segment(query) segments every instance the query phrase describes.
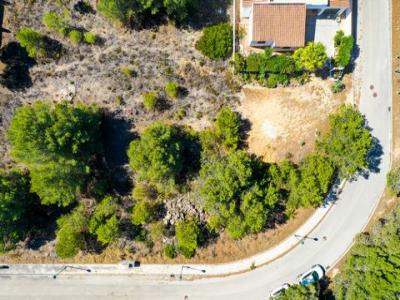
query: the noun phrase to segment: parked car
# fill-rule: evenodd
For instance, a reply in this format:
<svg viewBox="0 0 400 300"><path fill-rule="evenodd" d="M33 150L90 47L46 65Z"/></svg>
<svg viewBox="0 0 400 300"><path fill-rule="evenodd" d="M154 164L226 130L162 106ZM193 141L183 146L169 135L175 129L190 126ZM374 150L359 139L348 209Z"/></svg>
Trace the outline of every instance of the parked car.
<svg viewBox="0 0 400 300"><path fill-rule="evenodd" d="M298 276L299 284L305 286L309 286L307 285L319 283L320 280L324 278L325 274L325 270L323 266L322 266L318 264L312 266L310 270L304 273L303 273Z"/></svg>
<svg viewBox="0 0 400 300"><path fill-rule="evenodd" d="M281 294L287 289L291 286L290 285L286 283L281 286L275 289L270 292L270 299L272 299L277 296Z"/></svg>

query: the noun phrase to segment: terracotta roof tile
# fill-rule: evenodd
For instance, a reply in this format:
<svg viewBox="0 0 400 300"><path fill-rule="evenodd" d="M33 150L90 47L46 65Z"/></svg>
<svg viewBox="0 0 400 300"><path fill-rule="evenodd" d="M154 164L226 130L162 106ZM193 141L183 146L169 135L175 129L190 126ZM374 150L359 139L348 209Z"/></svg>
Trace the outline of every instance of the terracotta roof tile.
<svg viewBox="0 0 400 300"><path fill-rule="evenodd" d="M254 3L253 12L253 41L271 41L275 43L275 47L302 47L305 45L306 15L306 6L303 4L282 4L264 3L260 4Z"/></svg>
<svg viewBox="0 0 400 300"><path fill-rule="evenodd" d="M349 8L351 4L350 1L352 0L330 0L329 2L329 6L333 7L348 8Z"/></svg>

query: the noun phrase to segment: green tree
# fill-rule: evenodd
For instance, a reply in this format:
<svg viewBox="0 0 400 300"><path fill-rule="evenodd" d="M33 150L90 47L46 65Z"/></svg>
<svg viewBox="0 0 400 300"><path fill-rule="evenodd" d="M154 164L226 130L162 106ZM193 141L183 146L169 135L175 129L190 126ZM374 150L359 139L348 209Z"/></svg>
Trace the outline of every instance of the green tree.
<svg viewBox="0 0 400 300"><path fill-rule="evenodd" d="M31 168L31 191L36 193L39 197L42 204L48 205L55 204L64 207L68 206L75 201L80 193L85 178L89 171L88 167L76 160L65 160L61 159L56 161L51 161L44 164L41 164Z"/></svg>
<svg viewBox="0 0 400 300"><path fill-rule="evenodd" d="M55 247L57 255L62 258L67 258L75 256L85 245L85 233L87 229L87 220L84 211L83 207L79 206L79 207L75 209L69 214L63 216L57 220L56 243L56 247Z"/></svg>
<svg viewBox="0 0 400 300"><path fill-rule="evenodd" d="M386 178L387 186L391 195L396 196L398 196L400 193L400 168L398 167L393 169L387 174Z"/></svg>
<svg viewBox="0 0 400 300"><path fill-rule="evenodd" d="M81 187L89 170L87 163L93 155L102 151L100 131L101 117L98 109L92 106L77 105L73 106L65 102L59 103L53 108L43 102L39 101L32 105L25 105L17 109L11 121L7 134L11 147L11 155L17 162L24 163L31 170L32 185L31 189L41 197L42 203L49 204L69 205L78 194Z"/></svg>
<svg viewBox="0 0 400 300"><path fill-rule="evenodd" d="M345 36L343 31L338 31L335 36L334 40L335 48L335 53L334 62L336 66L343 67L343 68L347 66L350 62L351 61L352 53L354 45L354 40L353 36Z"/></svg>
<svg viewBox="0 0 400 300"><path fill-rule="evenodd" d="M333 163L327 158L323 156L314 154L307 157L303 160L299 168L300 174L300 181L294 186L292 186L287 205L289 211L294 208L303 207L307 208L312 207L316 207L322 204L328 191L329 191L335 170Z"/></svg>
<svg viewBox="0 0 400 300"><path fill-rule="evenodd" d="M151 125L143 131L140 140L132 141L129 147L128 154L130 162L130 166L138 173L140 179L157 183L168 182L174 185L176 180L180 175L183 169L183 145L177 127L156 122Z"/></svg>
<svg viewBox="0 0 400 300"><path fill-rule="evenodd" d="M220 24L209 26L204 29L201 37L196 44L196 48L204 55L213 60L222 59L227 59L232 52L232 45L233 41L232 32L232 26L228 23L220 23Z"/></svg>
<svg viewBox="0 0 400 300"><path fill-rule="evenodd" d="M317 149L329 157L329 158L339 170L339 175L343 178L349 178L355 175L357 171L368 167L368 163L367 156L373 145L372 141L372 137L370 133L364 126L365 120L361 113L350 106L341 106L337 112L329 117L330 128L329 132L321 137L317 141Z"/></svg>
<svg viewBox="0 0 400 300"><path fill-rule="evenodd" d="M11 171L0 170L0 249L0 253L12 249L17 242L24 237L29 228L28 229L29 224L27 215L33 204L34 199L32 194L29 193L29 177L18 170L9 170Z"/></svg>
<svg viewBox="0 0 400 300"><path fill-rule="evenodd" d="M38 101L31 105L25 105L17 109L17 110L11 121L8 131L8 138L12 147L11 154L16 161L31 165L55 160L57 158L78 158L82 160L87 160L94 154L102 151L100 140L100 132L101 116L98 109L94 106L72 105L65 102L61 102L52 109L48 104Z"/></svg>
<svg viewBox="0 0 400 300"><path fill-rule="evenodd" d="M283 190L289 191L298 185L300 175L297 166L288 160L284 160L278 165L274 164L270 166L269 171L270 176L273 183L278 189Z"/></svg>
<svg viewBox="0 0 400 300"><path fill-rule="evenodd" d="M209 214L208 224L211 229L217 231L225 227L230 236L235 239L243 237L247 232L258 232L263 229L266 220L269 213L279 198L278 192L274 186L266 182L266 178L257 178L256 164L246 152L242 151L236 151L227 156L220 157L216 156L209 157L203 161L202 167L200 171L200 180L201 184L200 193L202 197L205 211Z"/></svg>
<svg viewBox="0 0 400 300"><path fill-rule="evenodd" d="M229 107L223 107L219 112L217 118L215 122L215 133L218 138L222 141L222 143L226 148L234 150L238 148L240 140L240 132L241 122L240 115L236 112L232 111Z"/></svg>
<svg viewBox="0 0 400 300"><path fill-rule="evenodd" d="M291 286L281 294L276 297L274 297L274 299L279 300L317 300L319 299L317 290L314 285L310 285L306 287L297 284Z"/></svg>
<svg viewBox="0 0 400 300"><path fill-rule="evenodd" d="M89 220L88 228L90 233L96 235L98 241L105 245L106 245L112 242L118 237L120 233L119 222L117 215L118 204L116 199L111 196L107 196L99 203L97 205L92 215Z"/></svg>
<svg viewBox="0 0 400 300"><path fill-rule="evenodd" d="M17 40L22 47L25 48L29 56L33 58L44 58L48 56L48 53L46 48L46 44L43 36L39 33L29 28L23 27L17 32L16 37Z"/></svg>
<svg viewBox="0 0 400 300"><path fill-rule="evenodd" d="M135 15L134 7L136 2L132 0L99 0L97 3L97 10L107 18L113 23L120 26L128 24L131 17Z"/></svg>
<svg viewBox="0 0 400 300"><path fill-rule="evenodd" d="M400 288L400 270L399 266L400 260L400 207L396 207L387 219L380 219L370 231L360 234L346 259L339 275L335 277L334 291L335 299L340 300L377 299L398 299Z"/></svg>
<svg viewBox="0 0 400 300"><path fill-rule="evenodd" d="M327 56L325 46L321 43L309 43L306 47L297 49L294 53L293 57L295 61L298 68L307 70L313 73L322 68L326 62L328 57Z"/></svg>
<svg viewBox="0 0 400 300"><path fill-rule="evenodd" d="M187 258L193 257L195 253L198 246L198 242L200 231L197 223L193 220L185 220L177 222L176 227L176 234L177 244L179 252L183 254Z"/></svg>

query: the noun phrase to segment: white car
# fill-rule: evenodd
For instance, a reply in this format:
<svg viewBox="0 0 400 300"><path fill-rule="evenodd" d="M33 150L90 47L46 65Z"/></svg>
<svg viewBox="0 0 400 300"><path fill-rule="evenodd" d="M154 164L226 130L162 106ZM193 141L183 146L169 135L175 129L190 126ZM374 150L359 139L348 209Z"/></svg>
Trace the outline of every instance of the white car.
<svg viewBox="0 0 400 300"><path fill-rule="evenodd" d="M290 287L290 285L286 283L281 286L275 289L270 292L270 299L272 299L277 296L284 292L284 291Z"/></svg>
<svg viewBox="0 0 400 300"><path fill-rule="evenodd" d="M317 264L312 266L310 270L298 276L299 284L305 286L312 284L318 283L320 280L324 278L325 274L325 270L322 265Z"/></svg>

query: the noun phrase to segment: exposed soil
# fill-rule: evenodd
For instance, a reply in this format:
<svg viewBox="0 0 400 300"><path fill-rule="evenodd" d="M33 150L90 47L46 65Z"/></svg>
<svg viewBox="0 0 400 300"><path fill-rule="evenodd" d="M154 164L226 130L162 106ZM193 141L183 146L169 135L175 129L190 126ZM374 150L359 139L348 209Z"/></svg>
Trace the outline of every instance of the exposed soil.
<svg viewBox="0 0 400 300"><path fill-rule="evenodd" d="M332 81L315 78L309 83L303 86L296 87L271 89L249 86L243 87L241 104L238 109L244 117L248 119L251 125L247 140L250 152L262 157L267 162L278 162L288 157L295 162L299 162L305 155L313 151L317 132L324 132L328 127L327 116L334 111L341 104L347 101L351 103L351 76L345 76L346 90L336 95L331 92L330 87Z"/></svg>

